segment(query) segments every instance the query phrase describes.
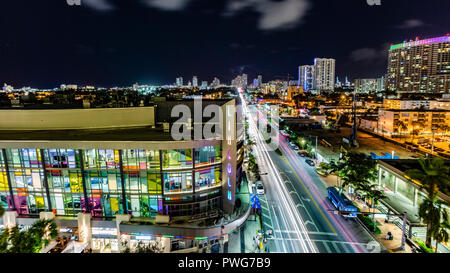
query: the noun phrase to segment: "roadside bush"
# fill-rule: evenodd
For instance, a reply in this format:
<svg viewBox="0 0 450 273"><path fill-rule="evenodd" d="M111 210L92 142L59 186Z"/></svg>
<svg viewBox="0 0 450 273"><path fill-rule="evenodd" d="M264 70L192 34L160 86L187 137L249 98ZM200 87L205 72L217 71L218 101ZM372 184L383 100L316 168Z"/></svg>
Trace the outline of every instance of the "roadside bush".
<svg viewBox="0 0 450 273"><path fill-rule="evenodd" d="M371 218L366 216L361 216L363 215L359 214L357 216L361 221L369 230L373 232L375 226L375 230L374 234L381 234L381 230L376 225Z"/></svg>
<svg viewBox="0 0 450 273"><path fill-rule="evenodd" d="M413 239L425 253L434 253L436 252L432 249L427 247L424 241L423 241L419 239L415 238L416 239Z"/></svg>
<svg viewBox="0 0 450 273"><path fill-rule="evenodd" d="M283 155L282 151L278 148L274 151L280 156L282 156Z"/></svg>

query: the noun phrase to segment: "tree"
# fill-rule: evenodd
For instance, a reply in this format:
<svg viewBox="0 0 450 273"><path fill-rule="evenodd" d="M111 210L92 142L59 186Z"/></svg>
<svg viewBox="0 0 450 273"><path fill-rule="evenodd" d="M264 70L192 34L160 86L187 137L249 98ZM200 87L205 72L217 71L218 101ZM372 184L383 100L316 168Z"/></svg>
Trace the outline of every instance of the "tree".
<svg viewBox="0 0 450 273"><path fill-rule="evenodd" d="M368 186L363 186L361 190L365 193L364 194L365 197L370 199L371 201L371 212L374 213L375 204L380 200L386 198L386 197L385 193L377 188L379 187L373 184ZM373 218L374 226L374 232L376 229L376 227L375 222L376 224L375 218L375 214L372 214Z"/></svg>
<svg viewBox="0 0 450 273"><path fill-rule="evenodd" d="M441 224L441 219L445 220L444 209L437 200L440 191L446 192L450 183L450 167L445 165L445 161L440 158L425 159L421 158L418 160L421 167L421 169L414 169L406 171L406 174L413 180L418 180L422 187L427 193L427 197L419 207L419 216L427 226L426 245L431 248L431 240L434 234Z"/></svg>
<svg viewBox="0 0 450 273"><path fill-rule="evenodd" d="M5 211L2 205L0 203L0 217L2 217Z"/></svg>
<svg viewBox="0 0 450 273"><path fill-rule="evenodd" d="M57 226L53 220L39 220L32 224L30 228L26 230L21 231L17 226L12 228L5 228L0 236L0 253L40 253L41 249L49 244L51 240L55 239L58 235Z"/></svg>
<svg viewBox="0 0 450 273"><path fill-rule="evenodd" d="M439 243L446 242L449 240L449 235L447 231L448 230L450 229L450 226L447 212L444 209L442 217L443 215L443 220L435 232L433 232L432 236L436 241L436 245L435 250L436 254L438 251L438 247Z"/></svg>
<svg viewBox="0 0 450 273"><path fill-rule="evenodd" d="M247 142L247 147L250 147L256 144L253 140L249 139Z"/></svg>
<svg viewBox="0 0 450 273"><path fill-rule="evenodd" d="M341 193L345 187L350 186L356 190L354 191L367 189L371 185L372 181L376 179L377 175L376 168L376 161L362 153L348 153L343 159L336 163L332 162L330 165L331 171L339 176L342 180L341 189Z"/></svg>
<svg viewBox="0 0 450 273"><path fill-rule="evenodd" d="M394 126L400 129L400 133L403 138L405 136L404 133L406 129L407 131L408 127L404 121L400 120L396 120L394 123Z"/></svg>

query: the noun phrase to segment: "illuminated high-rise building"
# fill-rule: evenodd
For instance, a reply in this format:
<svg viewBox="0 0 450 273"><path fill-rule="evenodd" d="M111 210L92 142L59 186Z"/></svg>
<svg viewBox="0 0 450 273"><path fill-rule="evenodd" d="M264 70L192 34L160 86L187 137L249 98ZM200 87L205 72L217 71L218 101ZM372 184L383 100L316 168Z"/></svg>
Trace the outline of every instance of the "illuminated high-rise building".
<svg viewBox="0 0 450 273"><path fill-rule="evenodd" d="M180 87L183 86L183 77L180 77L176 78L176 86Z"/></svg>
<svg viewBox="0 0 450 273"><path fill-rule="evenodd" d="M335 83L335 59L323 58L314 58L315 76L315 89L319 91L333 91Z"/></svg>
<svg viewBox="0 0 450 273"><path fill-rule="evenodd" d="M208 87L208 82L206 81L202 81L201 88L203 90L207 89Z"/></svg>
<svg viewBox="0 0 450 273"><path fill-rule="evenodd" d="M246 88L248 84L248 75L246 74L242 74L242 84L244 88Z"/></svg>
<svg viewBox="0 0 450 273"><path fill-rule="evenodd" d="M197 76L193 76L193 78L192 83L193 87L198 87L198 80Z"/></svg>
<svg viewBox="0 0 450 273"><path fill-rule="evenodd" d="M377 79L355 79L355 92L358 93L371 93L376 91L377 89Z"/></svg>
<svg viewBox="0 0 450 273"><path fill-rule="evenodd" d="M313 65L304 65L299 67L299 81L298 85L302 86L304 91L310 91L315 89L315 66Z"/></svg>
<svg viewBox="0 0 450 273"><path fill-rule="evenodd" d="M450 36L444 36L435 38L420 40L417 37L416 40L405 41L400 44L392 45L389 50L388 65L387 88L389 91L415 93L450 93Z"/></svg>

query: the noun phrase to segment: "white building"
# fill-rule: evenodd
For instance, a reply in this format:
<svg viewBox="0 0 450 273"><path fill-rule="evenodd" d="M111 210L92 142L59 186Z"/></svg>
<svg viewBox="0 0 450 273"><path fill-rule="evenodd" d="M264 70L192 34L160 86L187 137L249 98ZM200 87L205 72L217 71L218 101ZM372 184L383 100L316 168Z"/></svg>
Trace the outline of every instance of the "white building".
<svg viewBox="0 0 450 273"><path fill-rule="evenodd" d="M197 76L193 76L193 78L192 83L193 87L198 87L198 80Z"/></svg>
<svg viewBox="0 0 450 273"><path fill-rule="evenodd" d="M333 91L335 83L335 59L323 58L314 58L315 74L315 79L316 89L319 91Z"/></svg>
<svg viewBox="0 0 450 273"><path fill-rule="evenodd" d="M201 88L203 90L207 89L208 87L208 82L206 81L202 81Z"/></svg>
<svg viewBox="0 0 450 273"><path fill-rule="evenodd" d="M356 93L371 93L376 91L377 89L377 79L355 79L355 89Z"/></svg>
<svg viewBox="0 0 450 273"><path fill-rule="evenodd" d="M220 80L216 77L214 77L213 82L212 80L211 87L215 88L213 87L218 87L220 84Z"/></svg>
<svg viewBox="0 0 450 273"><path fill-rule="evenodd" d="M176 78L176 86L180 87L183 86L183 77L180 77Z"/></svg>
<svg viewBox="0 0 450 273"><path fill-rule="evenodd" d="M262 81L262 75L258 75L257 82L259 87L260 86L261 86L263 82Z"/></svg>
<svg viewBox="0 0 450 273"><path fill-rule="evenodd" d="M304 65L299 67L299 77L298 77L300 86L303 86L304 91L308 91L315 90L315 66L313 65Z"/></svg>
<svg viewBox="0 0 450 273"><path fill-rule="evenodd" d="M450 110L450 99L448 100L440 100L430 101L430 103L429 107L431 110L436 109L446 110Z"/></svg>
<svg viewBox="0 0 450 273"><path fill-rule="evenodd" d="M383 77L379 78L377 78L376 81L376 91L379 92L385 91L385 78Z"/></svg>

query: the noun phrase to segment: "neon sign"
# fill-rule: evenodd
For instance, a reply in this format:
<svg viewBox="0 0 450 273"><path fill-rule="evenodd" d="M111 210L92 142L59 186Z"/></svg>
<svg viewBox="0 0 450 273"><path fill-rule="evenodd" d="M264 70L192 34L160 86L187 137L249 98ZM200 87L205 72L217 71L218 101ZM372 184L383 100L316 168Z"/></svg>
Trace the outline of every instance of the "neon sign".
<svg viewBox="0 0 450 273"><path fill-rule="evenodd" d="M231 155L231 151L229 147L228 147L227 156L228 161L229 161L227 165L227 184L228 188L227 195L227 199L232 202L232 185L230 182L230 175L232 175ZM228 146L230 146L231 146L232 142L231 141L231 132L232 134L231 121L232 115L231 110L231 106L227 106L227 120L228 118L227 125L227 142Z"/></svg>

